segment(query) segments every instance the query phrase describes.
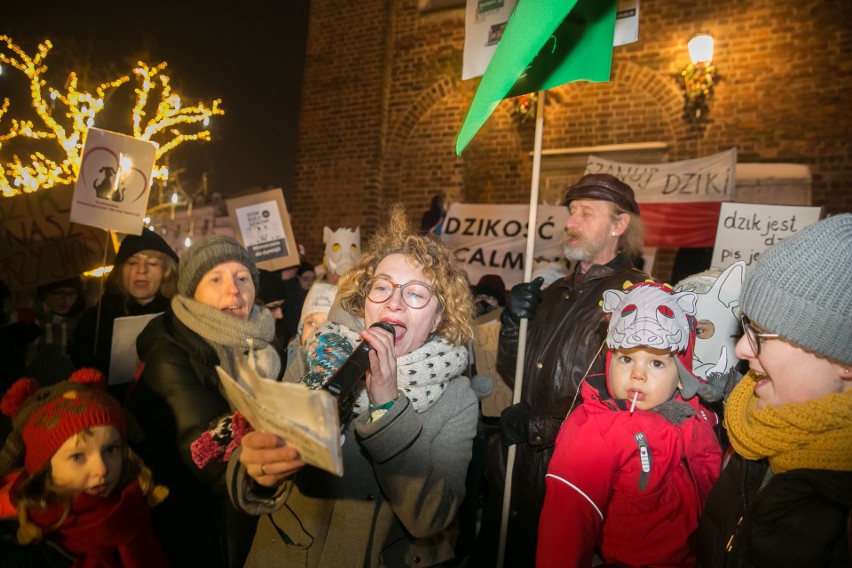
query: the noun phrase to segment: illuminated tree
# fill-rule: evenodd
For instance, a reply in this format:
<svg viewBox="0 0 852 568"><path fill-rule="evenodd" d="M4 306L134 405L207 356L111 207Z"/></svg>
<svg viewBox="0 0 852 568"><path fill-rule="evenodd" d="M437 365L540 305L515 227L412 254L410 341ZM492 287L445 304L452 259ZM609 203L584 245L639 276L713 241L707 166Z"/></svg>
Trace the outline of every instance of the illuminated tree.
<svg viewBox="0 0 852 568"><path fill-rule="evenodd" d="M77 73L71 72L62 89L50 86L45 78L47 67L44 62L53 44L48 39L39 44L35 56L28 55L8 36L0 35L0 65L6 65L23 73L29 83L31 103L36 115L34 120L10 117L8 126L2 126L11 106L10 100L5 97L0 105L0 195L8 197L50 188L56 185L73 183L78 175L86 130L95 124L95 117L103 110L107 93L126 84L135 84L135 103L129 110L133 136L138 139L155 142L157 146L153 178L164 180L169 175L162 159L169 152L184 142L195 140L210 141L210 132L206 129L211 116L224 114L218 98L208 106L203 101L193 106L183 106L179 94L172 90L169 76L164 73L167 63L150 66L140 61L133 70L133 77L126 75L100 85L91 92L79 91ZM35 150L24 160L14 153L9 160L2 148L15 138L30 139L44 145L43 151Z"/></svg>

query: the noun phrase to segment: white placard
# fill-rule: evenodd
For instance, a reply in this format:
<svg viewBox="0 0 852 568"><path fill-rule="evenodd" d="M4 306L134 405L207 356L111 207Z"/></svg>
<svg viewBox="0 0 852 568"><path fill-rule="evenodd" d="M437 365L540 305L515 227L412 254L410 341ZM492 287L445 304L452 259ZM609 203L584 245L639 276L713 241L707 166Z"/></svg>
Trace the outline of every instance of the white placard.
<svg viewBox="0 0 852 568"><path fill-rule="evenodd" d="M614 47L631 43L638 41L639 19L639 0L619 0L617 4L613 46Z"/></svg>
<svg viewBox="0 0 852 568"><path fill-rule="evenodd" d="M73 195L70 216L72 222L128 234L142 234L151 185L156 148L155 143L108 131L90 128L87 133L80 168Z"/></svg>
<svg viewBox="0 0 852 568"><path fill-rule="evenodd" d="M131 381L140 362L136 349L136 341L140 333L151 320L163 312L158 313L116 318L114 322L108 380L109 385L123 384Z"/></svg>
<svg viewBox="0 0 852 568"><path fill-rule="evenodd" d="M464 45L462 79L465 80L483 75L491 60L508 21L517 4L517 0L467 0L465 22L465 41Z"/></svg>
<svg viewBox="0 0 852 568"><path fill-rule="evenodd" d="M720 202L734 199L736 186L736 147L705 157L680 161L645 164L612 161L595 155L589 155L585 174L610 174L631 186L635 193L636 202L644 203Z"/></svg>
<svg viewBox="0 0 852 568"><path fill-rule="evenodd" d="M711 267L723 269L740 260L745 262L747 271L752 269L756 260L765 249L796 233L819 220L821 212L821 207L746 204L742 203L725 202L721 204L720 213Z"/></svg>
<svg viewBox="0 0 852 568"><path fill-rule="evenodd" d="M465 264L470 282L476 283L485 274L496 274L502 278L507 290L523 280L524 259L529 211L529 205L498 205L454 203L450 206L441 229L441 238ZM537 212L537 223L534 253L535 257L560 260L564 258L560 244L567 217L567 207L539 205Z"/></svg>

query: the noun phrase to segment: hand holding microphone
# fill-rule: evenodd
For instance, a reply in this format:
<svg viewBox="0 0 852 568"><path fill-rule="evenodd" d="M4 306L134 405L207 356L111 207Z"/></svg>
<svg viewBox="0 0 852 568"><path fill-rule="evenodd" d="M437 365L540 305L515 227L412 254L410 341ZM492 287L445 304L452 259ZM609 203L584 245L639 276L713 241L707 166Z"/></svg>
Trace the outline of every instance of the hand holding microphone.
<svg viewBox="0 0 852 568"><path fill-rule="evenodd" d="M369 353L372 348L366 340L362 340L356 346L352 353L338 370L332 376L326 384L324 388L337 397L342 398L351 392L359 381L364 377L370 368ZM389 332L395 339L395 331L393 325L387 322L379 321L369 327L379 327Z"/></svg>

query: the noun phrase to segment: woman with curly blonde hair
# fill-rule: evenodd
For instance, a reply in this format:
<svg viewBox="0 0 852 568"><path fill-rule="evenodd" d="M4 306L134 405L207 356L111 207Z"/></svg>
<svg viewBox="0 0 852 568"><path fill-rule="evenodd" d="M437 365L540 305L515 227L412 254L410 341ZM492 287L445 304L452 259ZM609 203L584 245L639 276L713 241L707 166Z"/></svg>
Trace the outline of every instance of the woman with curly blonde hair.
<svg viewBox="0 0 852 568"><path fill-rule="evenodd" d="M436 332L452 343L462 346L473 337L473 325L471 317L473 310L468 278L465 269L456 259L453 252L438 239L424 235L412 234L403 213L400 209L393 212L386 230L374 236L366 252L362 254L359 264L341 277L337 298L343 308L363 318L367 298L363 292L368 283L372 279L381 260L393 254L400 254L415 261L426 278L433 283L432 288L438 302L438 315L443 317Z"/></svg>
<svg viewBox="0 0 852 568"><path fill-rule="evenodd" d="M393 208L388 223L375 235L356 267L342 276L335 304L308 349L308 373L301 377L285 376L285 380L299 380L312 388L321 388L362 339L370 344L370 369L351 394L341 399L344 475L340 478L304 465L297 452L274 434L253 432L246 435L229 466L228 489L238 508L262 516L246 566L288 565L321 566L436 565L453 558L451 533L465 492L465 479L478 417L477 399L467 378L460 374L467 368L467 343L472 335L473 304L465 271L449 249L431 235L418 235L409 224L400 205ZM379 321L392 325L394 332L371 326Z"/></svg>

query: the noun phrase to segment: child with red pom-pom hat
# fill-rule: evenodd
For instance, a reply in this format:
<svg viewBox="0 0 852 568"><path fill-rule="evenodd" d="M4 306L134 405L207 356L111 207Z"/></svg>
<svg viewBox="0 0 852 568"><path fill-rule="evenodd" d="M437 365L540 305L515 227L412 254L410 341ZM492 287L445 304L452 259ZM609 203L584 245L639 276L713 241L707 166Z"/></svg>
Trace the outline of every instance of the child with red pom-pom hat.
<svg viewBox="0 0 852 568"><path fill-rule="evenodd" d="M105 392L105 377L96 369L80 369L67 380L50 387L40 388L36 380L25 378L15 382L0 402L0 411L12 419L13 429L0 453L0 475L8 475L22 467L8 488L10 501L16 508L19 525L16 538L22 546L45 539L56 544L75 558L74 567L124 567L169 566L170 562L155 536L150 524L150 507L162 500L167 493L164 487L153 485L150 472L127 446L127 422L121 405Z"/></svg>

